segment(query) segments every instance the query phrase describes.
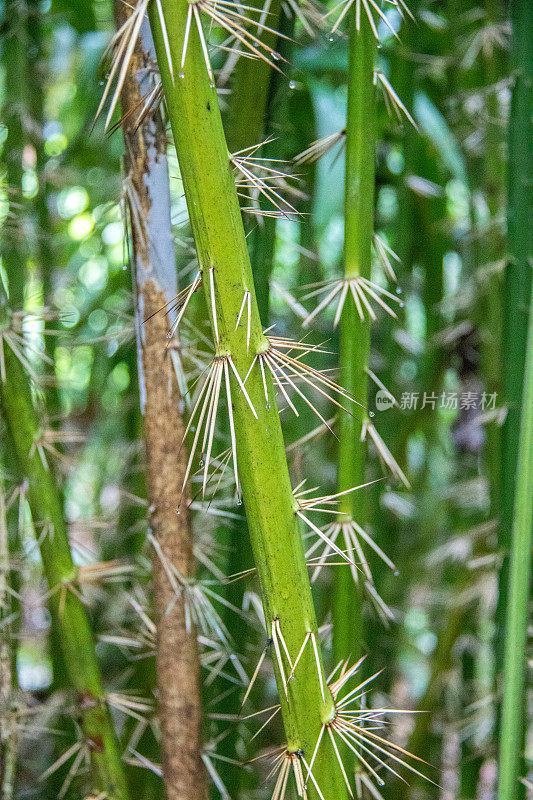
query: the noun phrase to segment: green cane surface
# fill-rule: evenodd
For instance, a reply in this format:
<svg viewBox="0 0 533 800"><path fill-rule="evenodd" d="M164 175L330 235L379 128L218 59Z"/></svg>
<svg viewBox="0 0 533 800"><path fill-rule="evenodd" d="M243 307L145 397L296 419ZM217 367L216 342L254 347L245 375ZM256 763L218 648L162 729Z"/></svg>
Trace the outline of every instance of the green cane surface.
<svg viewBox="0 0 533 800"><path fill-rule="evenodd" d="M502 363L503 403L508 409L501 436L501 495L499 545L504 557L500 573L497 621L500 635L496 638L502 643L505 614L515 491L515 472L519 448L520 428L520 415L527 334L527 313L532 284L531 257L533 241L531 182L533 178L532 94L533 78L533 5L527 0L513 0L511 7L513 38L511 49L511 62L515 81L512 92L508 137L508 259L504 274L502 336ZM496 646L497 670L501 675L503 655L501 647Z"/></svg>
<svg viewBox="0 0 533 800"><path fill-rule="evenodd" d="M94 767L94 784L112 800L129 800L119 744L116 737L107 703L88 619L83 604L68 587L70 582L76 587L77 568L73 563L60 496L52 473L35 445L39 437L39 425L32 401L29 381L20 363L8 346L3 344L6 380L0 383L0 407L13 444L21 473L28 481L27 497L35 525L49 526L42 533L39 546L44 570L49 590L48 606L55 619L70 683L77 693L83 731Z"/></svg>
<svg viewBox="0 0 533 800"><path fill-rule="evenodd" d="M533 361L531 297L532 210L531 185L533 158L531 126L533 71L533 6L526 0L512 0L511 9L513 30L512 59L515 82L512 93L508 138L508 235L509 259L505 273L503 308L503 385L508 411L502 434L502 483L500 545L505 555L500 575L498 620L505 631L505 650L503 658L503 683L504 689L500 741L500 800L509 800L525 796L524 786L517 781L521 776L525 738L523 687L525 665L524 660L531 553L533 480L533 440L532 433L533 393ZM527 378L523 382L524 364Z"/></svg>
<svg viewBox="0 0 533 800"><path fill-rule="evenodd" d="M227 100L228 106L222 117L228 150L232 152L255 145L267 139L271 133L272 123L277 117L279 105L273 97L290 82L287 72L282 75L261 59L239 58L230 78L231 92ZM254 215L248 214L242 218L248 231L247 242L254 268L254 283L261 322L265 328L269 325L270 278L275 248L276 218L265 217L261 226ZM227 558L223 569L227 575L241 574L249 568L253 560L246 522L237 520L231 528L221 523L216 533L216 541L226 548ZM229 760L219 762L218 771L224 784L232 786L234 795L245 793L253 777L234 761L237 742L242 738L238 726L231 726L218 745L218 753ZM230 604L221 615L235 642L248 640L248 645L257 644L246 619L234 613L234 608L242 608L247 584L243 580L229 582L225 588L224 598ZM280 14L281 4L274 0L269 9L268 26L285 34L288 18L286 14ZM265 30L260 38L286 57L287 40ZM263 158L283 157L277 151L285 139L280 136L263 146L257 155ZM223 702L224 713L237 715L240 711L241 699L237 693L229 693ZM213 698L221 691L223 679L212 683ZM248 751L249 756L255 755L252 741ZM257 7L263 7L259 0Z"/></svg>
<svg viewBox="0 0 533 800"><path fill-rule="evenodd" d="M227 110L224 117L226 137L228 149L233 153L260 143L264 138L266 118L272 73L272 67L264 59L240 57L232 73L230 80L231 93L227 102ZM276 33L279 25L281 8L281 0L272 0L264 24L273 31L263 30L258 38L268 46L279 49ZM251 0L247 5L254 8L262 9L264 5L263 0ZM250 13L250 18L258 20L260 15Z"/></svg>
<svg viewBox="0 0 533 800"><path fill-rule="evenodd" d="M528 602L530 590L531 558L533 539L533 298L530 304L530 319L520 435L520 443L516 481L516 493L509 575L509 587L507 608L503 692L503 705L500 747L500 767L499 800L515 800L523 790L518 780L526 774L522 772L525 732L525 704L524 689L525 685L528 614Z"/></svg>
<svg viewBox="0 0 533 800"><path fill-rule="evenodd" d="M3 95L2 121L7 131L7 138L2 150L6 168L5 178L7 186L12 194L11 201L19 204L24 203L22 189L24 147L28 140L28 135L23 122L27 107L28 93L26 66L26 54L29 45L26 26L27 20L27 8L18 0L6 0L4 11L5 19L2 32L2 58L5 80ZM25 271L25 262L28 256L28 244L17 235L17 231L3 224L1 234L1 248L2 264L8 277L10 302L13 308L22 309L24 301Z"/></svg>
<svg viewBox="0 0 533 800"><path fill-rule="evenodd" d="M361 15L360 30L356 31L355 5L350 20L349 63L346 144L344 218L345 223L344 242L345 277L349 279L359 276L371 279L371 255L374 226L375 138L375 102L374 67L376 44L370 25L365 14ZM366 404L368 381L367 370L370 350L370 320L367 315L361 321L350 293L348 293L340 321L340 379L343 386L362 403ZM354 586L350 569L342 566L336 573L333 637L335 659L339 660L348 651L355 660L361 654L363 636L361 611L362 599L360 588ZM341 415L339 442L339 490L344 491L365 482L366 443L361 441L362 420L360 414ZM340 521L350 518L365 527L365 491L356 491L342 498Z"/></svg>
<svg viewBox="0 0 533 800"><path fill-rule="evenodd" d="M287 151L286 134L287 105L289 92L290 65L283 74L271 68L268 90L265 100L264 126L261 130L262 138L266 141L259 154L263 158L272 159L274 164L277 160L290 160L290 155ZM264 328L268 327L270 311L270 280L274 264L276 241L277 218L266 215L262 220L262 224L258 225L253 215L246 215L251 217L253 224L248 237L249 248L254 266L254 281L260 317ZM275 45L279 54L288 64L291 60L293 50L294 16L280 13L278 26L280 35ZM260 198L261 206L268 208L270 203ZM254 112L251 116L252 122L257 112ZM259 63L255 68L259 71ZM283 170L283 164L278 165ZM250 134L254 130L250 127Z"/></svg>
<svg viewBox="0 0 533 800"><path fill-rule="evenodd" d="M203 273L207 304L210 308L210 267L214 270L217 322L219 334L218 356L230 355L239 373L244 378L255 354L267 350L268 342L262 332L255 296L251 266L228 152L214 88L210 84L196 28L192 27L182 78L178 73L181 58L188 4L186 0L162 0L175 75L173 80L167 63L162 32L153 7L151 17L157 55L200 267ZM308 632L318 632L306 565L284 450L283 439L272 383L268 381L270 397L266 404L259 366L255 366L246 385L259 419L254 418L235 379L231 378L239 472L255 562L260 582L269 636L273 620L278 619L291 657L295 659ZM310 645L304 652L294 676L288 685L288 703L278 672L277 680L288 749L292 752L301 750L310 761L323 722L333 718L334 708L330 693L322 700L319 675ZM318 751L313 773L326 800L341 800L346 797L345 785L329 742L325 741ZM245 322L235 329L245 290L251 293L252 316L250 350L247 355ZM308 788L310 797L318 796L310 782Z"/></svg>

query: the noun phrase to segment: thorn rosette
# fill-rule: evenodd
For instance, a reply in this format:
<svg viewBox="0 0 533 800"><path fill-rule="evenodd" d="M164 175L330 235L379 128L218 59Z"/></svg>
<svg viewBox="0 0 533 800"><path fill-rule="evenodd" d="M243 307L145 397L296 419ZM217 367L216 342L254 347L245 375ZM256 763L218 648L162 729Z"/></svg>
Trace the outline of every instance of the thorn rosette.
<svg viewBox="0 0 533 800"><path fill-rule="evenodd" d="M35 383L42 382L44 376L35 369L36 359L48 366L53 366L52 359L46 354L42 348L36 346L27 333L30 326L36 323L41 323L59 319L59 315L49 308L45 307L27 312L23 310L12 310L7 302L7 298L2 294L3 300L0 304L0 382L4 382L6 378L6 372L4 346L5 344L17 359L25 371ZM44 335L58 335L56 330L43 330Z"/></svg>
<svg viewBox="0 0 533 800"><path fill-rule="evenodd" d="M367 316L374 322L377 318L372 303L376 304L380 307L390 316L397 320L397 314L389 304L383 298L385 297L403 308L403 301L380 285L360 275L352 276L348 274L344 277L333 281L324 282L308 286L313 290L304 296L303 300L318 296L323 295L316 307L302 322L302 327L308 327L315 317L328 306L336 302L335 316L333 324L334 330L339 324L348 294L350 294L360 319L364 321Z"/></svg>
<svg viewBox="0 0 533 800"><path fill-rule="evenodd" d="M219 354L213 358L205 373L183 437L183 441L195 423L195 431L182 486L182 497L185 490L199 443L202 428L204 432L200 453L200 465L203 469L202 498L205 498L216 428L218 409L222 387L225 389L230 432L236 495L238 502L240 498L240 485L238 471L236 437L231 384L230 376L236 380L239 389L243 394L253 416L257 419L257 413L230 354Z"/></svg>
<svg viewBox="0 0 533 800"><path fill-rule="evenodd" d="M355 5L355 24L356 30L359 34L361 30L361 19L362 13L367 19L373 35L379 43L380 38L374 14L381 20L395 38L399 38L396 31L378 3L373 0L341 0L324 16L326 18L342 9L334 24L331 32L335 33L351 8ZM395 6L402 17L405 12L411 19L415 19L404 0L391 0L391 5Z"/></svg>
<svg viewBox="0 0 533 800"><path fill-rule="evenodd" d="M337 398L341 398L363 408L363 404L329 377L326 370L321 371L309 366L301 359L309 353L327 353L319 346L302 341L296 341L282 337L267 336L267 344L264 350L256 353L244 381L246 383L255 366L259 364L266 406L270 408L269 392L265 374L269 372L275 385L295 415L300 415L286 388L287 387L302 399L329 430L333 432L328 422L299 386L303 383L347 413L351 413Z"/></svg>
<svg viewBox="0 0 533 800"><path fill-rule="evenodd" d="M252 57L258 58L266 62L272 69L282 72L275 62L284 60L280 54L260 38L262 30L284 38L288 38L264 24L263 9L250 6L243 6L230 0L188 0L188 7L182 51L179 77L184 79L186 59L193 20L200 40L204 61L211 85L216 86L210 60L208 44L203 30L200 12L209 18L211 25L221 28ZM243 14L259 14L259 19Z"/></svg>
<svg viewBox="0 0 533 800"><path fill-rule="evenodd" d="M375 733L383 727L387 718L391 715L409 713L402 710L387 708L365 708L367 686L375 680L382 670L365 679L341 697L339 695L346 685L359 670L365 659L364 656L350 667L349 660L339 662L328 678L328 687L334 701L334 718L323 724L310 761L306 783L309 779L319 750L328 736L332 746L348 792L353 797L352 787L338 746L342 742L355 756L366 777L365 783L377 791L375 785L382 787L386 783L377 771L385 770L396 777L403 779L399 773L390 765L391 761L435 785L433 781L414 767L410 760L426 763L394 743Z"/></svg>
<svg viewBox="0 0 533 800"><path fill-rule="evenodd" d="M283 217L291 219L300 213L287 198L286 195L290 195L297 199L306 199L307 197L293 182L299 180L298 176L291 173L285 165L291 163L280 159L260 158L255 155L260 148L273 140L269 138L263 142L243 149L231 155L230 160L235 169L237 190L239 197L251 200L251 206L243 206L242 211L255 215L259 223L262 224L262 217ZM266 208L261 207L259 200L260 196L269 204Z"/></svg>

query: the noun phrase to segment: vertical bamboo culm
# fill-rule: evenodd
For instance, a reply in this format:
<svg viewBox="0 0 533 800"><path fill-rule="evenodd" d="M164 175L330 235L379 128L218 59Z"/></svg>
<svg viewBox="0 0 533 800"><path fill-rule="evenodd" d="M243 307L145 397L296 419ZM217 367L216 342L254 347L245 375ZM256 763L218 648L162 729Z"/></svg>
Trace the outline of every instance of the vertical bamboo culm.
<svg viewBox="0 0 533 800"><path fill-rule="evenodd" d="M178 514L187 459L182 443L184 427L180 414L180 392L171 353L172 344L167 337L168 322L165 314L159 312L177 296L177 277L171 225L169 175L166 153L166 131L157 108L139 125L137 120L144 101L153 88L156 69L151 33L146 19L136 43L121 92L122 125L125 147L125 177L124 196L129 211L138 349L138 368L142 409L144 415L149 523L153 538L152 557L157 623L157 672L164 782L167 800L200 800L206 796L206 777L201 758L201 702L199 684L199 658L195 626L186 623L186 583L195 577L191 519L184 502L182 512ZM115 16L118 29L132 13L121 0L115 1ZM182 592L177 596L168 574L169 564L182 579Z"/></svg>
<svg viewBox="0 0 533 800"><path fill-rule="evenodd" d="M356 23L356 3L350 14L348 92L346 138L344 218L345 222L344 245L345 280L371 277L371 259L374 224L375 141L375 101L374 68L376 41L367 18L363 13L359 29ZM340 375L343 386L366 405L368 377L367 372L370 349L370 317L366 314L362 320L351 296L344 304L341 320ZM337 661L347 651L358 657L362 646L362 600L361 581L354 587L350 570L343 568L337 572L334 617L334 650ZM362 437L362 421L360 415L342 415L340 419L339 452L339 491L344 491L364 483L367 446ZM360 525L365 525L365 492L355 492L344 496L338 510L342 513L341 522L352 519Z"/></svg>
<svg viewBox="0 0 533 800"><path fill-rule="evenodd" d="M524 696L526 632L533 523L533 316L531 295L532 281L531 258L533 239L531 223L532 202L531 197L532 164L531 151L531 102L533 83L533 5L525 0L512 0L511 11L513 31L512 54L514 77L509 124L508 187L508 237L509 259L505 273L504 302L504 337L503 382L508 412L502 435L502 490L500 543L505 555L499 579L499 620L505 632L505 647L502 666L503 702L500 738L500 771L499 800L514 800L525 795L525 788L521 782L525 741L525 700Z"/></svg>
<svg viewBox="0 0 533 800"><path fill-rule="evenodd" d="M0 407L13 444L21 475L28 481L27 496L35 529L39 532L39 545L44 570L49 589L49 608L55 620L71 686L76 690L77 696L75 707L83 729L84 740L81 744L87 751L94 766L93 786L114 800L126 800L129 796L119 743L116 737L96 656L88 618L78 590L78 568L73 564L61 495L44 451L40 446L40 423L33 405L29 380L19 359L4 338L2 356L3 360L4 380L0 380Z"/></svg>
<svg viewBox="0 0 533 800"><path fill-rule="evenodd" d="M279 631L288 651L277 658L277 678L289 756L311 758L324 722L336 714L332 697L326 685L317 643L317 626L297 516L297 505L292 492L272 382L267 375L268 398L267 402L258 361L271 349L261 330L250 263L237 196L215 90L209 77L196 24L191 24L184 66L180 67L190 4L185 0L163 0L162 5L167 30L163 31L155 7L151 7L151 20L166 101L173 133L208 306L211 312L217 359L223 364L233 364L229 378L239 472L256 566L261 584L268 636L280 643ZM346 787L327 738L316 754L312 775L325 797L346 798ZM250 299L249 353L245 324L235 327L246 291ZM294 661L307 638L309 645L302 655L292 681L286 684L282 670L290 672L287 654ZM244 392L235 377L236 372L244 379L255 358ZM310 780L308 789L310 797L318 796ZM172 60L172 73L166 55L167 42ZM316 657L309 640L315 643Z"/></svg>

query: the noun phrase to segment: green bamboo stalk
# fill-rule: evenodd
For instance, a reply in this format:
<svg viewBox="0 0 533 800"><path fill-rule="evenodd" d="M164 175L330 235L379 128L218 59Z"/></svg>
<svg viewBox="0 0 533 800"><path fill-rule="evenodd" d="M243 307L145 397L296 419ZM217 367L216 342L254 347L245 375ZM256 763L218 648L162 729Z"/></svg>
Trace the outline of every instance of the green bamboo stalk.
<svg viewBox="0 0 533 800"><path fill-rule="evenodd" d="M0 403L3 417L13 443L20 471L28 481L28 499L34 522L42 527L39 545L49 591L49 607L55 619L71 684L78 694L77 705L83 728L85 740L95 771L94 781L98 789L114 800L127 800L128 792L119 746L113 727L100 672L95 655L94 644L86 612L81 601L70 588L76 589L78 571L72 559L60 495L53 475L39 446L40 426L32 401L30 385L22 365L5 340L2 345L5 368L5 381L0 384ZM2 312L6 319L7 311L3 305Z"/></svg>
<svg viewBox="0 0 533 800"><path fill-rule="evenodd" d="M355 5L350 13L348 99L347 104L344 233L345 279L360 277L371 279L371 256L374 227L375 139L376 114L375 105L374 68L377 44L366 14L361 14L360 31L356 26L356 10ZM351 296L347 297L341 317L340 348L340 374L343 385L361 402L366 403L368 386L367 371L370 349L370 317L361 320ZM354 658L361 652L363 642L361 589L354 587L350 570L343 568L337 571L335 594L333 639L335 659L341 658L341 653L351 652ZM343 415L340 421L338 490L343 491L364 483L367 444L361 440L363 420L358 416ZM365 496L362 491L343 496L339 509L343 514L341 521L351 518L364 527L366 517Z"/></svg>
<svg viewBox="0 0 533 800"><path fill-rule="evenodd" d="M269 87L272 74L271 66L260 59L251 59L240 57L234 67L229 81L231 92L228 98L228 106L223 118L225 134L229 152L234 152L256 145L265 139L265 128L267 124ZM215 541L227 555L223 566L219 565L227 575L244 574L254 561L245 520L235 520L231 528L225 523L218 526L215 535ZM232 788L234 796L238 797L250 787L253 777L234 762L238 742L243 739L238 725L230 725L217 746L217 754L223 757L217 768L220 777L225 786ZM235 643L247 642L248 647L260 644L254 632L250 638L252 629L244 615L234 613L236 609L242 609L248 583L245 578L241 580L231 581L223 588L224 598L229 605L222 610L222 618ZM270 233L270 224L276 220L266 219L265 224L256 230L256 219L250 215L244 215L243 222L248 228L248 248L255 264L254 277L261 319L264 325L268 323L261 306L259 283L264 283L258 274L257 255L261 245ZM242 699L237 692L230 692L218 706L221 712L230 715L236 715L240 713ZM215 698L220 693L224 678L220 677L211 684L210 695ZM275 36L264 30L260 39L268 41L272 48L276 46ZM275 17L267 24L276 29ZM264 147L260 156L266 157ZM268 306L268 291L265 299Z"/></svg>
<svg viewBox="0 0 533 800"><path fill-rule="evenodd" d="M269 326L270 293L270 280L273 268L276 238L276 217L265 216L262 226L256 225L249 236L254 270L254 280L261 321L264 327ZM271 69L264 119L264 138L271 137L270 141L262 148L262 157L275 160L287 158L287 154L284 145L283 128L287 118L284 114L287 100L289 76ZM288 63L293 49L294 16L283 13L279 16L279 28L280 36L276 44L277 51Z"/></svg>
<svg viewBox="0 0 533 800"><path fill-rule="evenodd" d="M531 89L533 81L533 6L525 0L514 0L511 5L513 36L511 59L515 82L512 94L508 139L508 245L509 259L505 269L503 295L502 346L506 355L502 363L503 400L508 409L502 432L501 500L499 545L504 557L500 573L497 619L502 634L507 598L507 585L515 496L514 479L520 441L520 412L523 386L522 382L527 336L527 311L531 288L531 257L532 245L531 211L532 207L530 190L532 171L531 124ZM503 655L497 648L497 672L501 671ZM503 634L495 638L503 642Z"/></svg>
<svg viewBox="0 0 533 800"><path fill-rule="evenodd" d="M202 748L201 733L202 713L199 684L200 665L195 626L187 625L186 594L176 597L160 554L186 580L193 580L195 568L191 519L188 511L176 515L187 462L186 449L181 447L184 425L179 411L181 398L167 339L168 321L161 309L174 301L178 291L172 232L166 133L159 111L137 126L136 115L152 86L148 70L155 60L152 38L147 21L135 46L121 94L126 171L128 182L126 193L131 211L132 276L135 289L139 382L146 452L147 489L151 531L158 546L152 557L157 619L157 669L164 781L167 800L204 800L206 778L201 759ZM115 19L118 30L132 13L120 0L115 0Z"/></svg>
<svg viewBox="0 0 533 800"><path fill-rule="evenodd" d="M529 309L529 328L520 433L520 444L516 477L516 490L511 555L510 560L503 686L503 706L500 745L500 767L499 800L514 800L524 791L518 780L524 775L522 770L525 733L525 699L524 695L526 662L526 650L531 567L531 553L533 541L533 297Z"/></svg>
<svg viewBox="0 0 533 800"><path fill-rule="evenodd" d="M522 724L524 709L524 655L526 636L528 591L532 531L533 457L532 415L533 411L533 333L531 295L531 254L532 250L531 213L532 208L530 187L532 172L531 123L531 102L533 78L533 6L524 0L515 0L511 5L513 32L512 61L515 79L512 95L508 137L509 150L508 167L508 238L510 258L505 273L503 309L503 339L506 356L503 362L503 383L508 412L502 434L502 485L500 543L505 556L499 579L499 611L500 631L505 612L505 650L503 658L503 703L500 742L500 800L508 800L524 795L524 789L518 782L522 765L525 729ZM526 378L522 383L525 365ZM529 313L529 339L527 332Z"/></svg>
<svg viewBox="0 0 533 800"><path fill-rule="evenodd" d="M26 68L27 35L26 25L27 19L27 9L25 0L6 0L4 11L5 20L3 24L2 43L2 52L5 71L5 97L2 117L8 131L8 135L4 148L7 186L10 200L20 204L22 200L23 156L24 146L28 139L23 121L27 107L27 96L28 92ZM21 309L24 303L25 263L28 253L22 230L17 224L3 226L2 235L2 262L8 276L10 302L13 308Z"/></svg>
<svg viewBox="0 0 533 800"><path fill-rule="evenodd" d="M2 628L2 636L0 640L0 794L4 800L12 800L14 795L18 745L18 734L16 722L16 715L13 711L13 692L16 688L16 662L14 658L13 621L10 617L15 611L16 604L11 592L14 588L12 584L13 571L11 567L11 557L9 545L7 507L4 477L1 470L4 465L0 465L0 620Z"/></svg>
<svg viewBox="0 0 533 800"><path fill-rule="evenodd" d="M269 343L262 333L241 216L214 86L210 85L197 30L192 26L183 74L177 74L181 60L188 5L187 0L162 0L175 77L171 75L165 52L165 41L155 8L151 7L151 21L165 95L208 304L212 309L211 290L214 286L216 320L212 320L218 358L231 357L239 374L245 376L255 354L268 351ZM272 635L278 622L292 659L296 657L309 633L318 634L306 565L284 450L282 433L272 383L268 377L269 404L265 400L260 372L256 365L249 377L246 386L257 415L255 419L233 376L231 382L238 465L255 561L261 585L268 635ZM324 722L334 719L335 710L331 694L327 686L322 700L321 683L325 680L321 662L317 665L311 648L305 648L293 678L287 686L288 701L279 669L276 674L289 753L303 752L305 758L310 759ZM330 743L326 740L317 753L313 773L325 798L346 798L346 789ZM251 303L250 351L248 355L245 331L235 326L245 291L250 292ZM311 797L318 796L311 783L308 788Z"/></svg>
<svg viewBox="0 0 533 800"><path fill-rule="evenodd" d="M499 93L495 87L508 72L507 57L498 47L484 49L479 78L487 88L485 113L484 150L482 159L470 159L467 163L469 182L472 188L470 206L471 225L473 230L472 241L467 247L463 247L465 261L469 250L472 261L480 270L501 261L505 255L505 239L499 220L503 212L505 200L505 166L503 146L505 137L505 130L502 124ZM502 396L502 272L493 269L479 284L479 297L473 310L475 327L480 331L480 373L486 393ZM485 426L486 441L482 450L489 483L490 512L494 517L498 516L501 496L501 427L494 424ZM500 0L485 0L483 16L480 21L480 35L486 27L502 25L505 9ZM476 224L475 199L478 192L482 192L487 204L488 217L478 228ZM471 86L472 76L467 73L463 81L465 88Z"/></svg>
<svg viewBox="0 0 533 800"><path fill-rule="evenodd" d="M233 153L264 141L272 132L272 118L277 110L276 95L280 80L288 83L288 75L281 75L262 59L251 59L241 56L234 67L229 82L231 90L223 120L228 150ZM261 322L265 328L269 323L270 276L272 269L276 231L276 218L265 217L259 226L254 215L244 214L243 221L248 230L248 247L254 267L254 281ZM227 575L235 575L246 571L254 561L245 522L236 521L231 529L226 525L219 526L215 540L229 553L224 568ZM232 725L225 733L217 747L218 755L229 759L218 763L218 772L224 784L231 787L235 796L245 793L250 786L251 776L239 765L235 765L234 760L241 733L237 725ZM225 589L224 599L230 604L222 614L225 624L231 631L233 641L237 643L248 640L248 646L257 644L257 636L250 637L251 628L244 616L235 613L234 608L242 609L248 581L244 580L229 582ZM279 0L270 4L266 25L283 34L289 17L282 12ZM240 714L241 699L236 692L230 693L219 708L226 714ZM284 48L286 41L267 30L262 30L260 38L287 58ZM260 154L262 158L283 157L273 151L284 139L278 135L275 141L263 145ZM219 681L215 681L212 686L214 696L220 692ZM263 8L262 0L258 0L254 7Z"/></svg>
<svg viewBox="0 0 533 800"><path fill-rule="evenodd" d="M478 267L478 275L485 269L484 280L478 280L479 294L473 309L473 323L480 336L480 375L485 393L502 398L502 368L505 354L502 337L502 271L494 269L488 274L487 266L499 264L505 256L505 236L500 222L505 202L505 129L502 123L500 94L496 87L509 71L507 50L496 47L484 49L479 67L480 78L487 90L485 99L484 150L482 159L469 159L467 165L471 188L471 223L473 234L463 256L464 268L468 268L467 254L469 250L474 265ZM491 518L498 518L500 514L502 475L502 428L496 424L485 425L485 440L482 453L488 482ZM478 742L472 737L465 737L461 744L460 798L469 798L476 794L482 760ZM479 35L492 26L502 25L508 11L501 0L484 0L484 16L480 20ZM466 702L470 702L477 660L465 651L464 666L471 671L469 676L463 671L463 692ZM471 608L463 623L463 631L466 638L470 627L473 635L482 637L485 627L477 610ZM496 645L496 658L492 664L492 676L485 679L485 686L478 680L477 691L481 696L490 692L503 654L503 635L500 644ZM487 204L488 218L480 225L476 225L475 198L481 190ZM472 76L470 70L463 78L463 85L471 86ZM499 725L495 724L493 734L495 747L499 737ZM496 617L503 621L504 610L501 604Z"/></svg>
<svg viewBox="0 0 533 800"><path fill-rule="evenodd" d="M272 73L272 68L264 59L252 59L241 56L233 70L230 81L231 93L228 99L228 106L224 118L224 126L228 148L233 153L261 142L263 138L267 119L268 103ZM281 7L281 0L273 0L269 5L265 23L273 31L263 30L260 37L264 43L279 50L276 33L280 19ZM263 0L251 0L248 5L262 10L264 6ZM252 18L257 19L260 15L254 14Z"/></svg>
<svg viewBox="0 0 533 800"><path fill-rule="evenodd" d="M47 68L45 46L44 18L38 0L28 0L28 20L27 24L28 44L26 68L28 88L28 106L26 113L31 120L30 140L36 150L36 171L38 182L38 193L32 200L32 210L35 216L34 220L37 263L42 281L44 306L52 302L54 268L58 266L56 262L57 254L54 244L54 230L50 206L50 182L46 170L47 158L44 147L45 143L44 134L45 116L44 109L46 96ZM51 418L57 417L60 412L60 398L57 386L53 383L47 389L47 408ZM45 336L45 353L53 361L55 346L55 340L53 336Z"/></svg>

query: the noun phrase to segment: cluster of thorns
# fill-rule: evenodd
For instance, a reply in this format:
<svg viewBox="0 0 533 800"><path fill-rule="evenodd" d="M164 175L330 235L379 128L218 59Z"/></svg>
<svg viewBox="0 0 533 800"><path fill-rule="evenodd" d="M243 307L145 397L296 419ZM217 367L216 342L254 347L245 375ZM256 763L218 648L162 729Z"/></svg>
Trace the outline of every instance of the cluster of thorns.
<svg viewBox="0 0 533 800"><path fill-rule="evenodd" d="M190 415L184 438L194 432L182 489L197 476L192 467L198 455L201 467L199 494L204 502L211 482L217 482L207 505L209 509L232 460L235 500L240 503L234 409L236 389L255 418L259 417L246 385L253 368L260 371L266 409L276 401L266 375L289 409L298 417L297 399L307 405L321 421L313 436L328 428L333 433L334 420L326 419L308 395L309 388L333 404L338 411L350 413L348 405L353 403L365 412L361 437L370 437L382 461L405 486L409 483L375 428L363 404L333 380L327 370L318 370L305 363L305 356L327 353L322 346L271 335L265 330L267 347L252 355L247 375L240 374L230 354L216 354L205 366L202 352L195 355L198 372L194 401L189 400L193 389L187 390ZM351 797L353 793L338 747L341 742L353 752L363 769L355 774L358 794L366 787L377 798L383 781L378 771L383 768L400 778L390 761L421 775L409 762L410 754L377 734L392 713L405 713L386 708L366 709L366 688L375 674L341 696L342 691L359 669L363 659L350 666L348 661L339 663L324 683L318 648L318 632L308 631L295 659L290 656L278 617L271 622L270 636L245 693L244 706L270 647L282 680L286 703L290 697L290 686L304 653L310 648L315 661L323 700L329 695L334 703L334 717L322 726L312 754L282 748L267 755L272 761L271 777L276 777L272 800L284 800L292 773L299 798L306 798L309 784L325 800L312 771L324 739L329 739ZM348 563L355 583L362 585L384 622L393 615L376 590L363 546L369 546L393 571L395 566L364 529L334 507L346 492L316 497L301 484L294 489L295 514L317 538L306 554L314 582L326 564ZM203 27L202 16L229 37L215 46L228 51L232 60L244 56L259 58L280 72L282 56L260 38L263 32L282 36L268 25L268 8L254 8L229 0L197 0L189 3L179 67L175 70L161 0L154 0L161 28L171 80L183 80L192 27L196 27L211 85L216 85L210 58L210 44ZM294 183L299 177L287 162L258 157L257 151L270 140L227 156L235 172L236 193L252 202L241 209L256 216L297 217L298 211L287 195L296 200L306 196ZM229 634L212 602L222 600L208 583L181 577L156 540L150 533L148 538L164 568L177 599L185 597L187 628L196 627L206 648L205 664L214 665L213 674L218 674L230 659L242 681L247 677L237 657L229 659L211 637L214 631L217 639L229 648ZM309 312L292 297L291 307L300 309L304 328L310 326L319 314L334 304L335 328L350 297L361 320L376 320L376 306L395 318L394 304L403 305L397 296L378 283L356 275L311 285L302 300L318 299L317 305ZM150 0L139 0L108 46L112 65L96 116L111 96L105 124L109 128ZM286 11L295 15L309 35L326 26L328 16L338 13L332 34L355 3L357 31L364 13L377 40L376 16L397 36L376 0L342 0L327 14L312 0L287 0ZM113 561L80 567L74 577L48 593L59 593L59 606L63 608L69 590L86 603L83 587L130 577L133 568L123 562ZM220 344L214 270L200 271L166 310L172 320L168 337L172 342L196 290L207 280L216 347ZM135 748L148 724L145 716L154 706L141 698L116 692L108 695L107 703L139 722L128 746L129 761L157 772L160 768L140 755ZM129 602L142 623L138 637L125 631L102 639L149 653L155 648L155 628L139 600L132 596ZM90 748L80 731L79 740L47 770L42 779L72 760L60 796L64 796L74 776L88 764ZM314 142L292 161L296 167L309 163L345 144L345 130ZM15 315L0 333L31 376L33 368L27 357L21 319ZM231 444L223 453L214 456L219 400L225 392ZM382 88L389 111L416 124L384 74L375 72L375 83ZM250 355L252 290L246 287L234 327L246 330L246 352ZM391 280L396 281L393 264L398 258L381 237L374 237L374 254ZM157 75L153 86L140 105L136 125L140 125L162 101L162 90ZM41 434L34 446L45 464L46 452L59 456L51 435ZM217 787L227 793L213 764L214 754L208 745L201 756ZM131 219L142 224L132 183L124 187ZM310 512L336 515L334 523L319 527L309 516ZM280 710L280 705L243 717L271 712L256 736ZM411 15L403 0L388 0L399 12ZM216 574L208 554L195 553ZM0 381L6 378L0 341ZM387 392L377 377L368 369L369 377ZM41 536L54 536L47 528Z"/></svg>

